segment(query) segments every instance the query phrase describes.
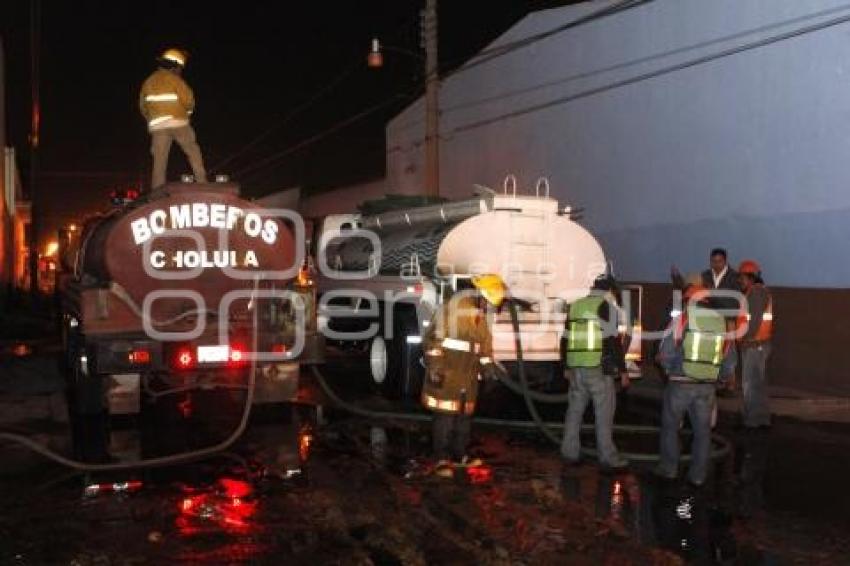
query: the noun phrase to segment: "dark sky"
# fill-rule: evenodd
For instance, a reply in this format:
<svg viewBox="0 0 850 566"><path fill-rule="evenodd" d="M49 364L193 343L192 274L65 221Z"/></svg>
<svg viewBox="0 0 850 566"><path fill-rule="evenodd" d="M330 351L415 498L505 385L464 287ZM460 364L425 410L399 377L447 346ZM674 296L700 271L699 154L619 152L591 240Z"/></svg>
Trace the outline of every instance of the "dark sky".
<svg viewBox="0 0 850 566"><path fill-rule="evenodd" d="M198 100L193 122L209 170L266 131L269 135L223 168L243 184L244 193L256 195L298 184L313 190L382 176L384 168L384 124L419 92L420 68L416 59L388 52L384 70L368 70L364 59L371 36L380 36L385 43L416 51L419 47L419 12L425 0L267 1L218 3L199 1L149 1L41 0L41 79L42 121L38 193L46 229L102 206L110 188L147 182L149 166L148 134L137 108L138 86L155 67L155 57L166 47L181 46L192 55L185 75ZM444 71L462 62L530 11L571 2L503 0L441 0L439 10L440 65ZM3 0L0 4L0 30L6 51L8 135L19 151L19 164L26 173L30 102L29 0ZM265 166L247 171L261 160L314 136L363 110L395 96L395 100L371 115ZM284 117L330 84L336 84L307 109L284 121ZM171 178L188 168L176 147L171 151Z"/></svg>

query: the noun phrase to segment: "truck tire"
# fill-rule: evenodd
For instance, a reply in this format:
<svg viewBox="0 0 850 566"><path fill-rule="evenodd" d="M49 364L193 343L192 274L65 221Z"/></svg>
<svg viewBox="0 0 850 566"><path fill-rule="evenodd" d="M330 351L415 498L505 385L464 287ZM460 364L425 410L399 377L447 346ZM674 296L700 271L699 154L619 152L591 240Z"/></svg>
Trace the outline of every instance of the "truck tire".
<svg viewBox="0 0 850 566"><path fill-rule="evenodd" d="M66 385L66 397L72 436L72 447L75 458L88 463L101 463L109 461L109 435L110 425L103 391L103 375L84 375L80 363L80 352L76 347L78 334L71 334L68 348L64 358Z"/></svg>
<svg viewBox="0 0 850 566"><path fill-rule="evenodd" d="M395 399L416 399L420 395L424 373L424 369L421 364L421 344L408 340L408 336L419 336L419 330L415 314L407 309L397 309L393 318L393 338L387 342L388 365L386 379L384 380L382 390L387 397Z"/></svg>
<svg viewBox="0 0 850 566"><path fill-rule="evenodd" d="M382 388L388 376L389 357L388 348L388 344L381 333L379 333L371 339L370 343L369 352L370 372L373 385L378 388Z"/></svg>
<svg viewBox="0 0 850 566"><path fill-rule="evenodd" d="M106 411L104 383L104 376L90 373L83 370L81 358L84 351L80 347L85 341L80 333L71 331L67 336L67 342L64 359L64 374L66 378L66 392L70 417L72 418L76 415L97 415ZM89 364L93 360L88 360Z"/></svg>

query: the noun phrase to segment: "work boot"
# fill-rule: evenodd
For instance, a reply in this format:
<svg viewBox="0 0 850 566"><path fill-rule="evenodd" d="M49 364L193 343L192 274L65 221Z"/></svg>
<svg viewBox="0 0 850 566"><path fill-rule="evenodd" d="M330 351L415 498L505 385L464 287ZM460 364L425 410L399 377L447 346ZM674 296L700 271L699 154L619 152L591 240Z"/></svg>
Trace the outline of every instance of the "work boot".
<svg viewBox="0 0 850 566"><path fill-rule="evenodd" d="M673 481L678 478L678 474L674 472L672 474L664 470L660 466L656 466L652 471L653 476L660 479L668 481Z"/></svg>
<svg viewBox="0 0 850 566"><path fill-rule="evenodd" d="M470 458L469 456L465 455L457 465L457 466L462 467L479 467L483 465L483 460L480 458L474 457L476 458Z"/></svg>
<svg viewBox="0 0 850 566"><path fill-rule="evenodd" d="M600 466L603 471L620 471L628 468L629 464L628 460L618 455L614 457L611 461L605 462L600 462Z"/></svg>

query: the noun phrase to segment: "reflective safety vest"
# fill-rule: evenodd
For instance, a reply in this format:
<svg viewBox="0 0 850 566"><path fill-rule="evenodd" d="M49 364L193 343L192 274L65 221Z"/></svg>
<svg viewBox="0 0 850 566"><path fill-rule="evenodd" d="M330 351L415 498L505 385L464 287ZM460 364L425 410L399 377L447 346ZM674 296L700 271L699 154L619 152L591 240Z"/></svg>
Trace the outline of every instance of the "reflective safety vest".
<svg viewBox="0 0 850 566"><path fill-rule="evenodd" d="M765 289L768 295L767 305L764 311L761 323L758 329L751 339L759 342L764 342L768 341L772 338L773 322L774 319L772 295ZM747 331L751 318L751 316L748 311L742 309L738 319L739 336L743 336ZM755 284L761 286L764 288L762 284Z"/></svg>
<svg viewBox="0 0 850 566"><path fill-rule="evenodd" d="M599 367L601 363L603 347L603 338L598 311L605 300L602 296L592 295L577 300L570 307L567 328L566 365L571 368L588 368Z"/></svg>
<svg viewBox="0 0 850 566"><path fill-rule="evenodd" d="M683 369L685 376L698 381L712 382L718 380L724 355L724 336L727 330L725 318L712 309L696 306L692 306L687 308L687 322L682 341L683 359Z"/></svg>

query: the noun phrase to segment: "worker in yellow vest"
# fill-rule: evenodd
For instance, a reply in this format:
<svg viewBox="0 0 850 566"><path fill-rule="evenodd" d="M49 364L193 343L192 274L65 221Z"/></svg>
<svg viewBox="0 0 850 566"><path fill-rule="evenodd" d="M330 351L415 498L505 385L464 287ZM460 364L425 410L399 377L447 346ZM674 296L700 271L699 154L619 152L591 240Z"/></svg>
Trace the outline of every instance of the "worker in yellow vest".
<svg viewBox="0 0 850 566"><path fill-rule="evenodd" d="M618 309L616 305L616 281L606 274L596 279L591 294L574 302L570 306L566 331L566 366L572 370L565 421L565 430L561 448L561 455L569 464L577 464L580 460L580 432L583 416L588 402L593 402L599 464L604 468L619 469L628 466L628 461L619 454L613 442L613 424L616 405L615 377L619 377L624 388L629 386L629 378L625 364L625 357L618 330Z"/></svg>
<svg viewBox="0 0 850 566"><path fill-rule="evenodd" d="M712 414L716 407L716 384L721 375L728 375L734 363L724 317L709 306L710 292L699 284L691 284L684 290L685 305L671 314L671 321L660 344L657 360L665 371L667 380L663 399L660 441L660 460L654 474L667 479L677 479L680 453L679 433L685 413L687 412L693 435L688 481L694 486L701 486L708 476L711 440Z"/></svg>
<svg viewBox="0 0 850 566"><path fill-rule="evenodd" d="M427 372L421 398L423 406L433 412L433 446L439 475L452 475L452 462L476 465L466 455L471 432L471 422L477 399L479 379L483 369L494 364L492 356L492 337L486 318L486 302L498 308L504 300L507 292L503 282L497 275L484 275L471 278L477 292L461 292L444 303L423 338L423 349Z"/></svg>
<svg viewBox="0 0 850 566"><path fill-rule="evenodd" d="M157 188L166 182L167 163L172 141L176 141L184 152L193 171L195 182L206 183L206 176L201 151L196 139L195 131L190 124L190 117L194 110L195 104L194 94L191 89L181 77L188 58L187 52L178 49L167 49L158 60L159 68L146 79L141 88L139 98L140 111L145 118L151 137L151 153L153 158L151 188Z"/></svg>

